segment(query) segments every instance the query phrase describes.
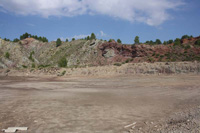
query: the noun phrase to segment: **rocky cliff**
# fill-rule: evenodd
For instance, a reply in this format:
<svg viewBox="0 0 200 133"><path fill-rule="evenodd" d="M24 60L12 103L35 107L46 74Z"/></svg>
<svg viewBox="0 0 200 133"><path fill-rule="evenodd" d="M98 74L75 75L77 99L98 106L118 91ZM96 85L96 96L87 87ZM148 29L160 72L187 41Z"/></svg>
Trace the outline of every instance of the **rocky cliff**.
<svg viewBox="0 0 200 133"><path fill-rule="evenodd" d="M200 61L200 45L196 42L200 40L200 37L185 39L181 40L181 44L179 45L172 44L164 45L150 45L146 44L132 45L126 45L120 44L114 41L108 42L97 40L79 40L68 42L62 42L62 46L56 47L56 42L41 42L32 38L28 38L23 40L16 43L8 41L0 40L0 68L35 68L54 67L58 67L58 61L64 57L67 61L67 67L75 67L98 66L107 65L112 64L119 65L131 62L135 63L140 62L168 62L191 61Z"/></svg>

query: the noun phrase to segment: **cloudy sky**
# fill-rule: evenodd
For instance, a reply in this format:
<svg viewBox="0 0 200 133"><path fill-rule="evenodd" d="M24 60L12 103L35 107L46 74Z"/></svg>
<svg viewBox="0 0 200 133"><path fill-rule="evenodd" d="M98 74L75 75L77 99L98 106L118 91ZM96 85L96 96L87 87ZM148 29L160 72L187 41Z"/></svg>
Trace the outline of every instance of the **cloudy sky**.
<svg viewBox="0 0 200 133"><path fill-rule="evenodd" d="M200 35L200 0L0 0L0 37L13 39L26 32L36 35L47 37L50 41L60 38L64 39L67 38L71 39L72 37L79 38L83 38L93 32L96 34L99 39L109 39L111 38L116 39L120 38L123 43L133 43L134 37L138 35L141 41L160 39L163 40L175 39L176 37L180 37L185 34L196 36Z"/></svg>

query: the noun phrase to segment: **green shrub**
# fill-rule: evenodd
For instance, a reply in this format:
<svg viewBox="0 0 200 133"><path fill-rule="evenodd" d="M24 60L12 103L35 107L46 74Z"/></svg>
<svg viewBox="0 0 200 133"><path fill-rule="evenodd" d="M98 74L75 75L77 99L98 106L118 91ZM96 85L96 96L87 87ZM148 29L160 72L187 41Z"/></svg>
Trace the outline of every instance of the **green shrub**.
<svg viewBox="0 0 200 133"><path fill-rule="evenodd" d="M91 40L96 39L96 35L93 33L91 33L90 41Z"/></svg>
<svg viewBox="0 0 200 133"><path fill-rule="evenodd" d="M68 62L67 61L65 57L62 57L58 62L58 66L61 67L66 67Z"/></svg>
<svg viewBox="0 0 200 133"><path fill-rule="evenodd" d="M196 41L195 44L196 46L200 46L200 39Z"/></svg>
<svg viewBox="0 0 200 133"><path fill-rule="evenodd" d="M148 59L149 62L154 62L154 59L150 57Z"/></svg>
<svg viewBox="0 0 200 133"><path fill-rule="evenodd" d="M109 39L108 43L109 42L116 41L113 39Z"/></svg>
<svg viewBox="0 0 200 133"><path fill-rule="evenodd" d="M174 42L174 45L177 46L181 45L181 40L178 38L176 38Z"/></svg>
<svg viewBox="0 0 200 133"><path fill-rule="evenodd" d="M139 36L136 36L134 40L134 44L139 44L140 43L139 40Z"/></svg>
<svg viewBox="0 0 200 133"><path fill-rule="evenodd" d="M160 58L163 58L164 56L165 55L160 55Z"/></svg>
<svg viewBox="0 0 200 133"><path fill-rule="evenodd" d="M59 37L56 42L56 47L59 47L62 43L61 39Z"/></svg>
<svg viewBox="0 0 200 133"><path fill-rule="evenodd" d="M19 42L19 40L20 39L16 38L12 41L15 42Z"/></svg>
<svg viewBox="0 0 200 133"><path fill-rule="evenodd" d="M121 63L114 63L115 66L121 66Z"/></svg>
<svg viewBox="0 0 200 133"><path fill-rule="evenodd" d="M61 74L62 76L65 75L66 71L64 70Z"/></svg>
<svg viewBox="0 0 200 133"><path fill-rule="evenodd" d="M8 60L10 58L10 54L7 52L6 51L5 56Z"/></svg>
<svg viewBox="0 0 200 133"><path fill-rule="evenodd" d="M30 60L33 62L34 62L34 60L32 56L34 53L34 52L33 50L30 54L29 59Z"/></svg>
<svg viewBox="0 0 200 133"><path fill-rule="evenodd" d="M160 55L158 54L156 54L157 59Z"/></svg>
<svg viewBox="0 0 200 133"><path fill-rule="evenodd" d="M190 45L186 45L185 48L185 50L190 49L192 47Z"/></svg>
<svg viewBox="0 0 200 133"><path fill-rule="evenodd" d="M32 64L32 68L35 68L35 64L33 62Z"/></svg>
<svg viewBox="0 0 200 133"><path fill-rule="evenodd" d="M119 43L121 43L123 42L119 39L117 39L118 44Z"/></svg>
<svg viewBox="0 0 200 133"><path fill-rule="evenodd" d="M155 43L157 44L161 44L163 43L159 40L161 39L156 39Z"/></svg>
<svg viewBox="0 0 200 133"><path fill-rule="evenodd" d="M49 65L44 65L42 64L37 67L39 68L45 68L51 66Z"/></svg>
<svg viewBox="0 0 200 133"><path fill-rule="evenodd" d="M23 68L29 68L25 65L22 65Z"/></svg>
<svg viewBox="0 0 200 133"><path fill-rule="evenodd" d="M187 39L191 37L187 35L183 35L181 39Z"/></svg>
<svg viewBox="0 0 200 133"><path fill-rule="evenodd" d="M125 63L129 63L129 62L133 61L131 57L131 60L130 58L126 60Z"/></svg>

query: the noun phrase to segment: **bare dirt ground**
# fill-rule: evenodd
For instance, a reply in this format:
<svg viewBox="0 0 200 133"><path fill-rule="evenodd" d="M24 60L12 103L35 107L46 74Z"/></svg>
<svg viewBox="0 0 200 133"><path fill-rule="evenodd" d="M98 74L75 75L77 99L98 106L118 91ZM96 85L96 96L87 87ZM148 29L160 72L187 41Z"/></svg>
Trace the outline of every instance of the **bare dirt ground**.
<svg viewBox="0 0 200 133"><path fill-rule="evenodd" d="M200 132L200 118L199 112L200 98L200 75L172 75L168 76L129 76L107 77L73 77L75 78L45 77L0 77L0 129L16 126L27 126L30 133L115 133L138 132ZM135 126L124 128L127 125L136 122Z"/></svg>

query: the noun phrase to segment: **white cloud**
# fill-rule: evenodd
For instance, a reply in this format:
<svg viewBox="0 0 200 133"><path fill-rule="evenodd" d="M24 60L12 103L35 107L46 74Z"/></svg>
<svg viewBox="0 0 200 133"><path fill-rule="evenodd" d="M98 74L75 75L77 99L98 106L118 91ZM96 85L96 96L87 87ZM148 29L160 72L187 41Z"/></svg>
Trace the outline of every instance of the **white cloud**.
<svg viewBox="0 0 200 133"><path fill-rule="evenodd" d="M102 31L100 31L100 36L102 37L106 37L108 35Z"/></svg>
<svg viewBox="0 0 200 133"><path fill-rule="evenodd" d="M134 21L145 23L152 26L156 26L161 24L172 17L168 12L170 10L174 10L183 5L183 0L0 0L0 7L5 10L8 11L23 15L40 15L44 17L53 16L65 16L69 17L86 14L93 15L97 14L106 15L116 18L130 21L131 22L136 22Z"/></svg>
<svg viewBox="0 0 200 133"><path fill-rule="evenodd" d="M71 37L65 37L67 38L64 37L59 38L63 41L65 41L67 39L70 41L72 38L79 39L83 39L88 36L91 36L89 34L87 35L82 34L80 35L75 35Z"/></svg>

